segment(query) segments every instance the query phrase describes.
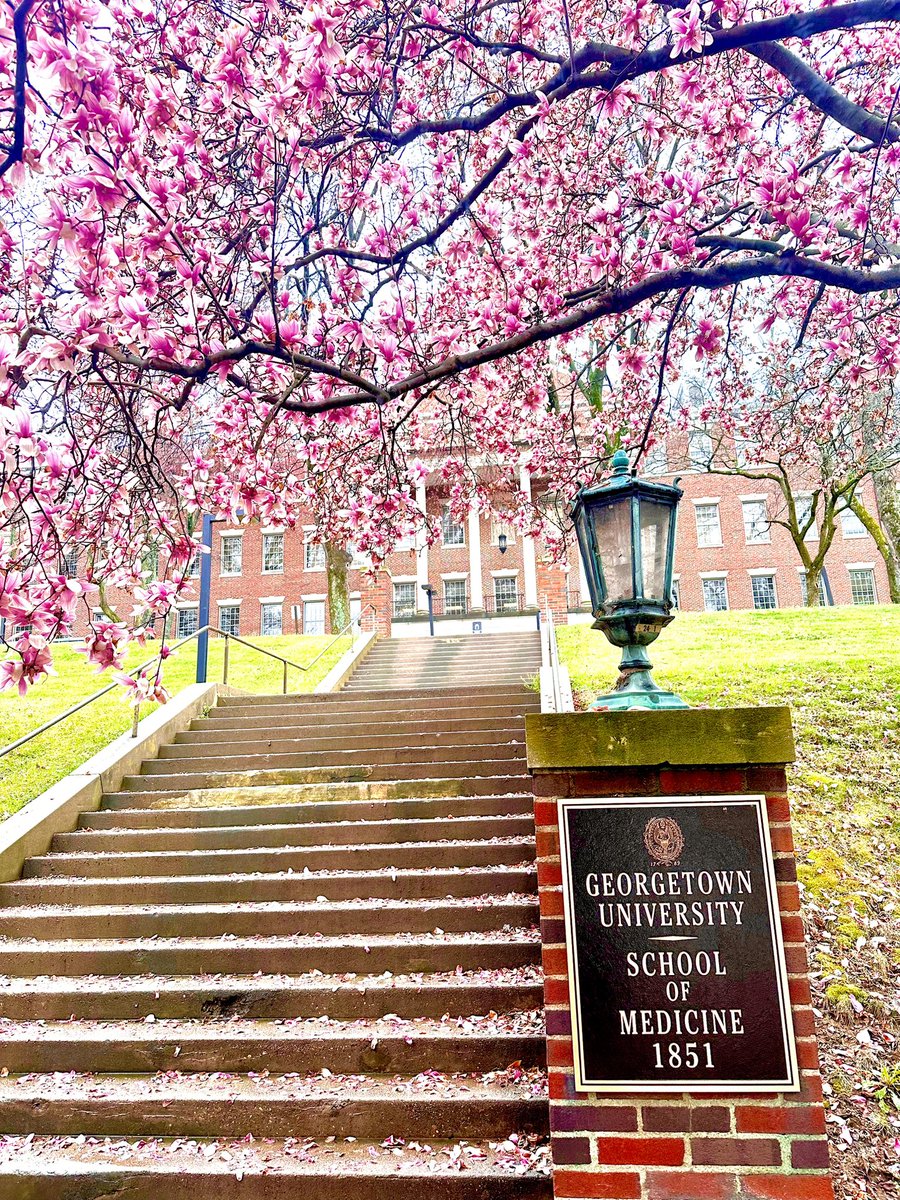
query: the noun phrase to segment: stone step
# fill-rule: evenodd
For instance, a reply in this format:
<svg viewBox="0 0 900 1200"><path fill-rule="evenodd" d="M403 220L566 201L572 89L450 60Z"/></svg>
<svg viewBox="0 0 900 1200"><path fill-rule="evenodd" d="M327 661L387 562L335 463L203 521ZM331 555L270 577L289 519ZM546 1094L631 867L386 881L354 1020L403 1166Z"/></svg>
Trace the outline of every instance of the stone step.
<svg viewBox="0 0 900 1200"><path fill-rule="evenodd" d="M434 741L453 743L459 737L474 737L485 741L519 739L523 736L524 720L520 717L447 720L391 720L383 722L366 721L359 730L345 722L325 724L318 722L294 726L253 726L245 728L242 740L245 744L296 742L311 749L334 749L347 745L350 738L366 737L372 747L400 745L434 744ZM206 717L192 721L190 730L176 735L175 745L226 743L237 742L241 727L223 728L221 721L212 722Z"/></svg>
<svg viewBox="0 0 900 1200"><path fill-rule="evenodd" d="M315 725L338 721L349 727L371 721L420 720L440 712L447 714L450 719L501 716L520 716L540 710L538 693L522 690L512 694L500 694L480 702L459 689L439 700L433 697L416 701L414 689L409 698L392 702L390 691L372 692L358 698L355 693L340 692L326 705L314 709L307 705L287 705L271 708L229 706L226 710L216 706L209 711L206 718L212 721L238 719L244 724L261 717L274 723L305 722ZM381 694L381 701L370 698Z"/></svg>
<svg viewBox="0 0 900 1200"><path fill-rule="evenodd" d="M192 975L213 973L246 975L261 972L292 975L316 970L326 974L383 971L414 973L507 968L534 965L540 961L540 944L532 930L511 930L502 932L389 935L322 937L288 937L132 939L106 942L8 940L0 943L0 974L21 976L52 975Z"/></svg>
<svg viewBox="0 0 900 1200"><path fill-rule="evenodd" d="M41 1074L0 1078L0 1128L9 1133L71 1135L225 1137L354 1137L362 1139L453 1137L505 1138L512 1129L546 1134L549 1116L540 1071L534 1067L515 1082L454 1073L441 1084L431 1076L387 1078L379 1075L254 1077L165 1073L157 1076Z"/></svg>
<svg viewBox="0 0 900 1200"><path fill-rule="evenodd" d="M330 846L278 847L263 850L257 849L162 851L149 853L127 852L101 857L93 852L82 854L55 853L28 859L23 869L23 877L48 876L111 877L177 875L199 875L280 871L327 870L368 871L390 867L412 869L438 867L450 861L459 866L489 866L516 865L534 859L534 837L515 837L476 841L418 842Z"/></svg>
<svg viewBox="0 0 900 1200"><path fill-rule="evenodd" d="M422 761L410 761L406 763L297 768L287 767L269 770L214 770L177 773L168 766L169 774L151 773L125 777L121 785L122 791L139 791L162 790L173 792L218 787L256 786L261 787L308 783L340 783L436 779L524 775L523 758L516 756L475 762L457 761L429 761L422 754ZM158 765L152 760L144 766L154 767Z"/></svg>
<svg viewBox="0 0 900 1200"><path fill-rule="evenodd" d="M288 1141L196 1140L149 1138L134 1141L8 1136L0 1139L0 1200L156 1200L303 1200L314 1195L317 1200L532 1200L553 1200L548 1155L544 1143L509 1130L515 1139L498 1142L429 1140L427 1145L399 1138L352 1142Z"/></svg>
<svg viewBox="0 0 900 1200"><path fill-rule="evenodd" d="M394 756L401 754L437 753L438 757L461 757L467 753L473 756L494 754L498 747L524 747L524 721L516 727L499 730L481 730L469 733L443 733L374 735L367 731L345 732L342 737L322 738L273 735L272 731L257 731L255 736L230 730L230 736L222 738L220 730L216 739L199 734L177 735L183 738L190 737L190 741L179 741L161 748L160 757L164 759L188 759L206 754L231 757L267 754L293 755L327 763L327 756L366 756L369 761L398 761Z"/></svg>
<svg viewBox="0 0 900 1200"><path fill-rule="evenodd" d="M255 849L278 847L328 846L443 841L456 839L471 841L496 837L529 836L534 832L533 818L528 814L508 816L419 817L410 820L358 821L319 823L312 822L184 828L155 828L80 830L53 836L50 852L85 854L92 851L102 854L188 850Z"/></svg>
<svg viewBox="0 0 900 1200"><path fill-rule="evenodd" d="M176 877L172 876L117 878L38 877L0 885L0 912L4 906L45 904L52 905L90 904L99 905L144 904L167 905L310 901L324 894L330 902L361 899L429 899L474 896L486 894L533 893L536 889L536 873L533 866L517 867L459 868L416 870L385 869L370 872L238 874Z"/></svg>
<svg viewBox="0 0 900 1200"><path fill-rule="evenodd" d="M0 1051L0 1066L12 1074L35 1072L121 1073L190 1072L309 1072L401 1074L412 1075L426 1071L474 1073L503 1070L516 1061L526 1068L545 1066L546 1059L542 1009L500 1016L466 1015L455 1020L426 1017L340 1021L329 1017L272 1021L239 1018L199 1021L169 1019L118 1021L20 1022L4 1027Z"/></svg>
<svg viewBox="0 0 900 1200"><path fill-rule="evenodd" d="M477 687L489 678L499 686L505 684L524 687L539 673L541 663L532 664L517 664L516 668L483 670L460 666L444 669L430 667L420 672L398 668L382 668L374 667L362 668L349 679L341 691L342 695L368 690L374 691L382 688L388 693L402 688L414 691L431 689L440 683L456 688Z"/></svg>
<svg viewBox="0 0 900 1200"><path fill-rule="evenodd" d="M539 964L529 965L492 969L415 974L363 973L280 975L112 976L41 976L0 979L0 1018L8 1020L68 1020L74 1017L109 1020L156 1018L286 1018L329 1017L348 1020L376 1019L392 1014L401 1017L451 1017L496 1011L504 1014L543 1006L543 986Z"/></svg>
<svg viewBox="0 0 900 1200"><path fill-rule="evenodd" d="M484 895L473 897L401 900L365 898L349 901L145 905L12 907L0 909L0 937L81 940L118 938L249 937L261 932L270 937L357 934L428 933L438 928L451 932L494 930L536 923L539 917L536 895L512 894L507 897Z"/></svg>
<svg viewBox="0 0 900 1200"><path fill-rule="evenodd" d="M307 822L319 823L368 820L398 820L420 818L529 814L533 812L533 797L525 792L518 795L430 797L414 797L373 801L313 801L297 804L230 806L219 808L168 807L163 809L101 810L80 814L79 829L181 828L198 828L225 825L258 825Z"/></svg>
<svg viewBox="0 0 900 1200"><path fill-rule="evenodd" d="M430 753L443 762L457 761L479 763L500 759L518 758L525 765L524 729L520 737L499 742L459 743L441 739L439 745L420 743L411 747L395 746L380 749L369 745L359 745L348 739L344 746L329 750L313 749L301 742L275 748L237 742L212 746L180 745L163 747L159 758L145 763L140 774L169 773L174 769L171 764L178 763L178 769L192 772L214 770L219 763L226 769L267 770L272 769L368 766L376 764L381 767L419 763Z"/></svg>
<svg viewBox="0 0 900 1200"><path fill-rule="evenodd" d="M423 694L421 689L390 689L386 692L373 690L371 694L349 698L340 693L247 694L220 697L213 711L255 710L270 713L283 710L362 712L368 706L369 711L376 710L414 709L425 704L431 710L442 711L446 708L462 704L474 709L501 704L514 704L533 701L536 695L521 685L488 683L470 687L432 687Z"/></svg>
<svg viewBox="0 0 900 1200"><path fill-rule="evenodd" d="M165 789L155 788L151 791L125 791L105 794L102 805L104 810L148 808L161 812L167 808L206 807L269 805L310 801L328 802L334 799L361 801L413 798L518 794L528 787L528 780L521 775L503 777L497 776L347 782L341 781L282 785L199 788L174 787Z"/></svg>

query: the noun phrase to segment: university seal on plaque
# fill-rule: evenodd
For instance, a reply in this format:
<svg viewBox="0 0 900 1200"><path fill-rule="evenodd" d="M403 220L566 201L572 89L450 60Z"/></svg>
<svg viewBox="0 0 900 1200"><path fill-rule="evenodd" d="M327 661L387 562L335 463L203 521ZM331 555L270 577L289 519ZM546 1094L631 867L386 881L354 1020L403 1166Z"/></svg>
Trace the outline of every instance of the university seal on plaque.
<svg viewBox="0 0 900 1200"><path fill-rule="evenodd" d="M677 822L673 819L666 817L656 817L647 822L644 831L644 843L650 857L655 863L665 866L671 866L678 863L685 846L684 836Z"/></svg>

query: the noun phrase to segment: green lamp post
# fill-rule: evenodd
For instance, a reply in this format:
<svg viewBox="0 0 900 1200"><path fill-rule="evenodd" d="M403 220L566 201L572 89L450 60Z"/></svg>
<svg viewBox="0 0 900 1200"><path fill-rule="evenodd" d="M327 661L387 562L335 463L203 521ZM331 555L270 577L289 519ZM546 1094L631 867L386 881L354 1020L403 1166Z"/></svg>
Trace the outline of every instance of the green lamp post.
<svg viewBox="0 0 900 1200"><path fill-rule="evenodd" d="M591 707L598 710L686 708L687 704L676 694L660 689L651 676L652 666L645 649L674 618L672 586L677 505L684 492L677 486L640 479L631 475L628 455L620 449L612 458L613 476L604 484L579 491L572 511L588 585L595 628L601 629L612 644L622 648L619 678L612 692L597 697Z"/></svg>

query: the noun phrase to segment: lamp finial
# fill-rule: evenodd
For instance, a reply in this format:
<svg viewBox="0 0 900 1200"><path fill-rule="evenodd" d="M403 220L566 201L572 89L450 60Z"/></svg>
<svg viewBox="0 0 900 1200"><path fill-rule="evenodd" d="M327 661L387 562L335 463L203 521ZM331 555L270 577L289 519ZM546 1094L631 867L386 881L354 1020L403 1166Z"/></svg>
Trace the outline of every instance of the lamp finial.
<svg viewBox="0 0 900 1200"><path fill-rule="evenodd" d="M612 463L613 474L619 476L627 475L630 469L630 461L627 452L620 448L613 456Z"/></svg>

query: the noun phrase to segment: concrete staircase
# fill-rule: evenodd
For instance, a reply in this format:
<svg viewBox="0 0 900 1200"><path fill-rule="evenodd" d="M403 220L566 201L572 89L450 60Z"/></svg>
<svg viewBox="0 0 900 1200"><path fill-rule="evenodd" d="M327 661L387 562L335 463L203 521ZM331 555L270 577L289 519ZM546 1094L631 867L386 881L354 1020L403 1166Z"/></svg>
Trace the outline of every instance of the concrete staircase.
<svg viewBox="0 0 900 1200"><path fill-rule="evenodd" d="M423 689L439 687L504 686L520 687L537 676L541 665L540 634L536 632L445 637L398 638L377 642L344 687L347 692L385 689Z"/></svg>
<svg viewBox="0 0 900 1200"><path fill-rule="evenodd" d="M28 861L22 879L0 890L0 1200L233 1200L369 1200L390 1193L392 1200L549 1200L543 1022L531 798L524 768L523 715L538 708L537 695L509 682L455 689L363 690L354 683L342 695L226 699L68 833L57 836L49 854Z"/></svg>

